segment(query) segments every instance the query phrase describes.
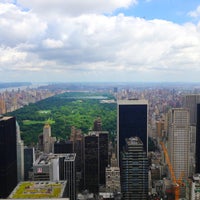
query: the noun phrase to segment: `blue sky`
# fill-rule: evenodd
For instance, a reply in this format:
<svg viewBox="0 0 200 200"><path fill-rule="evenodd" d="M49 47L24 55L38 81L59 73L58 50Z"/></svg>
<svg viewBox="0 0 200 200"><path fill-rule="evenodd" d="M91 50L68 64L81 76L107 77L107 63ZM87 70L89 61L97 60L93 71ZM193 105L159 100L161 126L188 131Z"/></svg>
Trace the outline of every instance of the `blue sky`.
<svg viewBox="0 0 200 200"><path fill-rule="evenodd" d="M32 1L22 0L0 0L0 81L28 81L37 82L46 81L50 82L54 81L97 82L106 82L110 81L119 82L146 82L150 81L163 82L170 81L175 82L179 81L194 82L200 82L200 2L196 0L123 0L50 0L36 0Z"/></svg>
<svg viewBox="0 0 200 200"><path fill-rule="evenodd" d="M200 4L199 0L149 0L140 0L137 5L133 5L126 9L127 8L117 9L114 13L115 15L120 13L124 13L127 16L133 16L147 19L148 20L157 19L161 19L165 20L172 21L175 23L179 23L179 24L194 20L187 14L191 11L196 9Z"/></svg>

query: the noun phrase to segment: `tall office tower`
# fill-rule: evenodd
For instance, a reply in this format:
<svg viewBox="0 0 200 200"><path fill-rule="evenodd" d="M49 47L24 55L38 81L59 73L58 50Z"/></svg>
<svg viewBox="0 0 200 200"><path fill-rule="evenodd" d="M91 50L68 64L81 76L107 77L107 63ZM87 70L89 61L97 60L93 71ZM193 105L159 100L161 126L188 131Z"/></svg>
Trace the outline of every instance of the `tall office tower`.
<svg viewBox="0 0 200 200"><path fill-rule="evenodd" d="M125 200L139 200L137 199L143 200L147 200L148 196L148 160L142 141L137 137L133 137L126 139L126 146L122 154L121 173L121 186L123 198Z"/></svg>
<svg viewBox="0 0 200 200"><path fill-rule="evenodd" d="M197 103L200 103L200 94L189 94L184 96L183 97L183 107L185 108L189 108L190 114L190 124L195 125L196 125L197 121Z"/></svg>
<svg viewBox="0 0 200 200"><path fill-rule="evenodd" d="M21 139L20 132L20 128L18 123L16 121L17 135L17 142L16 140L17 144L17 172L18 182L20 182L24 180L24 143Z"/></svg>
<svg viewBox="0 0 200 200"><path fill-rule="evenodd" d="M169 110L168 115L168 150L171 163L177 180L180 176L183 172L185 177L189 177L189 164L190 144L190 125L189 110L185 108L174 108Z"/></svg>
<svg viewBox="0 0 200 200"><path fill-rule="evenodd" d="M89 135L84 137L84 185L85 189L89 190L89 192L93 193L97 193L99 188L98 189L99 185L99 156L98 141L98 137L95 135Z"/></svg>
<svg viewBox="0 0 200 200"><path fill-rule="evenodd" d="M72 152L75 153L76 153L76 161L75 159L76 164L76 168L77 188L81 191L83 188L83 156L83 136L80 129L77 129L73 126L71 129L70 142L72 142Z"/></svg>
<svg viewBox="0 0 200 200"><path fill-rule="evenodd" d="M93 130L94 131L102 131L102 125L101 118L99 117L94 121Z"/></svg>
<svg viewBox="0 0 200 200"><path fill-rule="evenodd" d="M26 181L30 180L30 179L29 175L32 170L33 166L33 164L35 161L35 148L33 147L24 147L24 180Z"/></svg>
<svg viewBox="0 0 200 200"><path fill-rule="evenodd" d="M1 157L0 162L0 198L7 198L14 188L16 187L17 183L17 155L16 148L17 150L16 141L16 121L14 117L0 117L0 153Z"/></svg>
<svg viewBox="0 0 200 200"><path fill-rule="evenodd" d="M104 132L102 131L100 132L96 132L97 136L98 134L99 140L99 169L99 184L101 185L105 185L106 181L105 176L105 172L106 168L108 165L108 139L109 141L108 136L108 132L104 131Z"/></svg>
<svg viewBox="0 0 200 200"><path fill-rule="evenodd" d="M197 117L196 132L196 173L200 173L200 104L197 104Z"/></svg>
<svg viewBox="0 0 200 200"><path fill-rule="evenodd" d="M108 133L107 131L103 131L99 132L100 131L95 131L93 132L89 132L89 135L85 136L84 139L84 184L85 188L90 190L90 191L95 193L99 191L98 190L99 185L104 185L105 183L105 172L106 168L108 165Z"/></svg>
<svg viewBox="0 0 200 200"><path fill-rule="evenodd" d="M51 126L49 124L45 124L43 128L43 140L44 152L46 153L50 153L51 151L51 144L50 140L51 136Z"/></svg>
<svg viewBox="0 0 200 200"><path fill-rule="evenodd" d="M71 128L71 133L70 140L72 143L73 153L76 153L76 168L77 172L81 172L83 167L83 136L80 129L77 129L74 127Z"/></svg>
<svg viewBox="0 0 200 200"><path fill-rule="evenodd" d="M142 140L146 154L148 151L148 134L147 136L148 128L148 102L145 100L119 100L117 103L117 150L118 164L119 162L120 154L123 150L123 148L126 144L125 139L127 138L134 137L138 137Z"/></svg>
<svg viewBox="0 0 200 200"><path fill-rule="evenodd" d="M65 170L64 176L64 180L67 180L67 191L68 195L67 195L70 199L71 200L75 200L77 199L76 190L76 169L75 164L76 154L74 153L70 153L72 154L66 154L64 161L64 172Z"/></svg>

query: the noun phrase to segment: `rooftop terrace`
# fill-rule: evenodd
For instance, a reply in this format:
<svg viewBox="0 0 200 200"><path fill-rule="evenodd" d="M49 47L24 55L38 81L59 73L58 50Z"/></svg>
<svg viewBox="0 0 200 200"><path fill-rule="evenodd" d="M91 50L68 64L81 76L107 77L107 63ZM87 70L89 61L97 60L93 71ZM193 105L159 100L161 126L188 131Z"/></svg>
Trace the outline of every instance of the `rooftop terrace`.
<svg viewBox="0 0 200 200"><path fill-rule="evenodd" d="M18 184L18 185L8 198L15 199L31 199L50 198L62 198L65 190L66 185L66 181L53 182L45 181L38 181L34 182L22 182Z"/></svg>

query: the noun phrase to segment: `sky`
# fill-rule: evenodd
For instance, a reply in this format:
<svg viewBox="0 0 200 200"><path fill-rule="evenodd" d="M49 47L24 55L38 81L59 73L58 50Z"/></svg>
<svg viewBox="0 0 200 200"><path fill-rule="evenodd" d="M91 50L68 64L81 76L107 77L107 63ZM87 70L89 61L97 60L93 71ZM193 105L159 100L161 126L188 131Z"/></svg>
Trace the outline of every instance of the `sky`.
<svg viewBox="0 0 200 200"><path fill-rule="evenodd" d="M194 0L82 0L0 0L0 82L22 82L26 81L31 82L200 82L200 0Z"/></svg>

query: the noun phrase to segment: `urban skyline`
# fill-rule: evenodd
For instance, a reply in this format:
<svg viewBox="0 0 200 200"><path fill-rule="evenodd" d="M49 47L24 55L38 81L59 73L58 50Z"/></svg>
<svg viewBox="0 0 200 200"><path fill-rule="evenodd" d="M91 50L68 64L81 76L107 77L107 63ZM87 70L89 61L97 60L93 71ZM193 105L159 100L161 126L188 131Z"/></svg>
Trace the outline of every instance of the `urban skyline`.
<svg viewBox="0 0 200 200"><path fill-rule="evenodd" d="M71 194L75 200L77 196L84 195L83 190L88 188L90 195L99 193L99 199L102 194L106 199L106 193L109 193L111 199L118 198L123 195L125 199L133 199L136 186L139 187L137 195L141 190L141 195L144 194L144 199L147 199L147 182L148 184L148 199L173 199L177 200L178 196L189 200L193 194L197 200L200 193L198 192L199 184L199 176L195 174L199 169L198 152L197 150L195 159L195 149L199 150L196 138L199 131L199 123L195 124L196 119L191 120L190 113L197 111L197 123L199 118L199 111L198 107L199 87L189 88L185 87L155 88L149 87L148 89L144 87L129 88L117 88L112 85L104 88L86 86L91 89L85 97L80 91L81 87L85 94L87 90L82 85L77 88L77 85L73 88L80 92L80 98L77 97L78 92L71 91L73 95L69 97L82 104L90 92L91 97L102 103L109 104L107 103L115 104L117 117L116 128L120 130L115 134L115 138L108 139L108 135L112 135L103 128L100 116L93 120L92 131L87 132L83 132L75 127L71 127L71 134L64 140L53 137L55 129L51 130L51 126L47 120L43 127L43 133L38 136L38 144L35 145L36 151L32 148L24 148L24 179L31 181L65 181L66 177L70 180L72 188L66 185L66 194L68 198ZM27 100L27 95L31 94L38 94L32 96L33 99L44 96L49 102L49 93L51 99L61 95L61 91L68 94L70 91L56 90L60 92L55 92L55 88L50 85L43 88L39 88L39 92L35 89L27 89L1 93L11 97L13 95L19 97L21 103ZM20 138L20 127L16 124L17 139L16 141L20 151L17 150L17 162L22 162L23 149L23 143ZM122 157L122 167L118 167L116 159L118 153L116 144L122 144L125 139L129 141L123 150ZM117 101L105 101L105 98L97 98L98 92L101 96L107 92ZM65 153L75 153L74 159L70 159L70 163L65 163L66 159ZM133 136L137 136L141 139L142 151L135 146L137 139ZM174 196L173 187L178 182L182 186L177 188L180 194ZM31 163L34 157L34 153L37 159L33 164L33 172L31 169ZM164 155L169 155L170 161L164 160ZM39 110L39 113L50 112L52 110ZM138 183L134 188L131 179ZM161 141L167 147L163 148L159 144ZM149 144L154 142L154 151ZM21 171L18 170L18 177L22 177ZM17 163L17 169L23 169ZM171 172L174 171L175 177L175 181ZM184 181L192 181L187 185ZM183 177L182 183L178 178ZM40 104L35 103L35 108ZM147 143L149 148L146 153ZM142 129L140 128L148 126L148 128ZM38 187L42 184L38 182ZM123 130L123 134L119 133Z"/></svg>

